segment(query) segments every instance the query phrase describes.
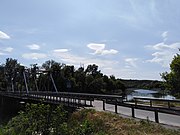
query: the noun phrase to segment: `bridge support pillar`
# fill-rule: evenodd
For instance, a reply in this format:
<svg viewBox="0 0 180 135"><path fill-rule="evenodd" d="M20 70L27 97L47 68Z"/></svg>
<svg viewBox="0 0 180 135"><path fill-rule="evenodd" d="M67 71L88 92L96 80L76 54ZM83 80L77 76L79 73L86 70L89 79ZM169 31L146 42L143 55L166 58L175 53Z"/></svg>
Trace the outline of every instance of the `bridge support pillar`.
<svg viewBox="0 0 180 135"><path fill-rule="evenodd" d="M155 111L155 122L158 123L159 123L158 111L156 109Z"/></svg>

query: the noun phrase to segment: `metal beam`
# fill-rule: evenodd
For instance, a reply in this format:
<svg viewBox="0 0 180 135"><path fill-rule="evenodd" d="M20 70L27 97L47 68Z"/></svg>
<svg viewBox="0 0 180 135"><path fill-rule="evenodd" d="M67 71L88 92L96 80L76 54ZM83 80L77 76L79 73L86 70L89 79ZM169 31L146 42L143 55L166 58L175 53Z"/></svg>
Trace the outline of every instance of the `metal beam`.
<svg viewBox="0 0 180 135"><path fill-rule="evenodd" d="M51 79L56 92L58 92L58 91L53 78L51 73L50 72L50 77Z"/></svg>
<svg viewBox="0 0 180 135"><path fill-rule="evenodd" d="M24 83L25 81L26 92L29 93L27 82L25 72L23 70Z"/></svg>

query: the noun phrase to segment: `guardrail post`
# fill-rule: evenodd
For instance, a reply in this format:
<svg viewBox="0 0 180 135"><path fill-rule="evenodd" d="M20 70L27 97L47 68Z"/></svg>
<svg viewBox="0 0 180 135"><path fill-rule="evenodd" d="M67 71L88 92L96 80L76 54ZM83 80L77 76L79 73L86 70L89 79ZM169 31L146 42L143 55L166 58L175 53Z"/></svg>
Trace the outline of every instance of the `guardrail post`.
<svg viewBox="0 0 180 135"><path fill-rule="evenodd" d="M135 114L134 107L133 105L131 109L132 111L132 117L135 118Z"/></svg>
<svg viewBox="0 0 180 135"><path fill-rule="evenodd" d="M117 111L117 98L115 101L115 113L119 113Z"/></svg>
<svg viewBox="0 0 180 135"><path fill-rule="evenodd" d="M105 100L103 98L103 110L105 110Z"/></svg>
<svg viewBox="0 0 180 135"><path fill-rule="evenodd" d="M150 107L152 107L152 100L150 100Z"/></svg>
<svg viewBox="0 0 180 135"><path fill-rule="evenodd" d="M137 99L135 99L135 105L137 105Z"/></svg>
<svg viewBox="0 0 180 135"><path fill-rule="evenodd" d="M168 107L170 110L170 101L168 101Z"/></svg>
<svg viewBox="0 0 180 135"><path fill-rule="evenodd" d="M158 123L159 123L158 111L156 109L155 111L155 122Z"/></svg>

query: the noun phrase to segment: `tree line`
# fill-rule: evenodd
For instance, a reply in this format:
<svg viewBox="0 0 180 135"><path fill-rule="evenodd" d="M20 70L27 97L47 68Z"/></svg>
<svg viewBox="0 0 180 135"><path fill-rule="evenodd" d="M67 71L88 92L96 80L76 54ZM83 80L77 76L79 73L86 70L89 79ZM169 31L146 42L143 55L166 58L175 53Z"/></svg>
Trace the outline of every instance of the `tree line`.
<svg viewBox="0 0 180 135"><path fill-rule="evenodd" d="M85 68L82 66L76 69L73 65L68 65L51 60L45 61L40 67L36 64L31 64L30 67L26 67L20 64L16 59L8 58L7 57L5 64L1 64L0 67L0 90L3 91L26 91L28 88L28 91L52 91L56 92L56 90L59 92L70 92L93 93L102 93L106 94L113 93L117 90L121 94L125 92L125 86L122 82L121 79L116 79L114 75L109 76L105 75L98 69L98 65L94 64L90 64Z"/></svg>

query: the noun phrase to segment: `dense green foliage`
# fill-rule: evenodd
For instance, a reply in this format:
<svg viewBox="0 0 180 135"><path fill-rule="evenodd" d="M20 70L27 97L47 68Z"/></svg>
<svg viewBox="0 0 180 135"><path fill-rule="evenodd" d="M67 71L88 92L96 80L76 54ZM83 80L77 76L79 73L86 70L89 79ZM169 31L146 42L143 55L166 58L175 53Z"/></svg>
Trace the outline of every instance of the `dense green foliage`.
<svg viewBox="0 0 180 135"><path fill-rule="evenodd" d="M164 85L166 89L171 90L170 92L177 97L180 98L180 55L178 54L176 55L175 55L170 65L170 69L171 71L169 73L167 72L162 73L161 75L164 80Z"/></svg>
<svg viewBox="0 0 180 135"><path fill-rule="evenodd" d="M26 67L23 66L18 63L16 59L8 58L5 64L0 65L0 90L3 91L26 91L27 88L26 88L24 80L24 73L27 79L28 89L30 91L42 90L40 91L56 91L57 87L57 91L69 91L73 92L94 93L111 93L114 91L118 91L119 93L123 93L125 89L124 85L120 79L117 79L113 76L108 77L108 76L102 74L100 70L98 70L98 66L94 64L86 66L88 68L80 67L76 70L74 66L67 65L51 60L47 61L40 66L37 66L37 64L32 64L30 68ZM56 88L55 88L52 80L51 76L52 74Z"/></svg>
<svg viewBox="0 0 180 135"><path fill-rule="evenodd" d="M4 135L30 135L35 134L50 135L65 134L67 129L67 122L66 124L67 118L67 114L62 107L62 106L55 107L53 106L41 104L27 104L25 111L21 111L18 116L14 117L5 127L4 130Z"/></svg>
<svg viewBox="0 0 180 135"><path fill-rule="evenodd" d="M126 88L133 88L148 89L162 89L162 82L161 81L153 80L121 80L125 85Z"/></svg>
<svg viewBox="0 0 180 135"><path fill-rule="evenodd" d="M166 129L157 124L153 124L149 121L136 121L131 119L123 118L118 115L115 115L110 113L100 112L90 109L82 109L71 114L67 115L67 113L62 106L56 106L58 107L48 105L40 104L32 104L26 106L25 112L20 112L18 116L14 117L6 126L0 128L0 135L57 135L117 135L121 134L126 135L145 135L143 134L150 135L154 134L163 135L180 135L180 132Z"/></svg>
<svg viewBox="0 0 180 135"><path fill-rule="evenodd" d="M104 129L103 122L102 120L98 120L98 119L94 121L91 120L86 118L88 113L95 112L94 110L85 110L81 111L78 113L68 114L63 108L63 106L53 106L42 104L27 104L25 111L21 111L18 115L8 122L8 124L0 129L0 135L40 135L38 134L45 135L89 135L93 133L103 133L105 132L101 129Z"/></svg>

